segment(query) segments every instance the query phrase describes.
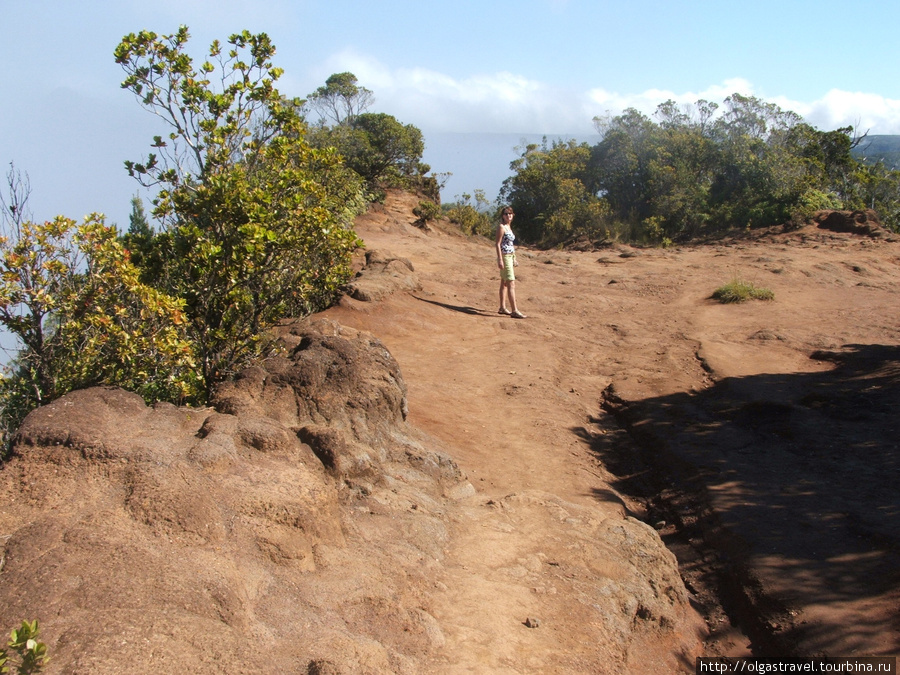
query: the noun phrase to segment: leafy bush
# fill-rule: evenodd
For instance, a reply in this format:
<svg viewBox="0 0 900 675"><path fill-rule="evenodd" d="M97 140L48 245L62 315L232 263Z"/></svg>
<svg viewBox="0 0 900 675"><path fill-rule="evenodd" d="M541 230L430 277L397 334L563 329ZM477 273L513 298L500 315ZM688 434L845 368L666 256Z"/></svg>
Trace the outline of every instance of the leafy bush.
<svg viewBox="0 0 900 675"><path fill-rule="evenodd" d="M283 316L307 313L325 307L351 275L350 256L359 243L352 229L352 218L366 207L366 193L359 177L347 169L333 147L313 148L307 141L300 100L286 100L273 85L283 72L271 63L276 50L266 34L232 34L225 48L216 40L210 47L208 59L197 68L185 50L190 35L183 25L175 35L160 36L148 31L126 36L114 52L127 75L122 87L133 92L140 104L169 124L172 130L166 139L157 136L145 162L125 162L129 172L145 186L161 186L153 213L167 227L143 253L145 279L183 302L188 335L194 347L205 392L265 349L264 332Z"/></svg>
<svg viewBox="0 0 900 675"><path fill-rule="evenodd" d="M413 208L413 214L417 216L421 221L426 222L435 220L441 217L442 213L441 207L433 201L420 201L418 205Z"/></svg>
<svg viewBox="0 0 900 675"><path fill-rule="evenodd" d="M592 185L591 170L591 148L585 143L579 144L575 141L547 143L546 137L542 144L528 144L520 158L510 164L515 174L504 181L501 191L501 199L512 207L516 214L516 234L524 241L551 246L581 235L595 236L607 229L609 210L607 202L599 197Z"/></svg>
<svg viewBox="0 0 900 675"><path fill-rule="evenodd" d="M139 273L120 244L115 228L105 225L102 216L93 213L80 225L62 216L48 222L13 221L5 223L0 241L0 323L18 341L18 355L0 381L0 428L4 433L15 429L29 411L76 388L102 384L123 386L139 393L148 401L188 402L196 399L199 389L193 350L184 332L183 303L140 282Z"/></svg>
<svg viewBox="0 0 900 675"><path fill-rule="evenodd" d="M13 629L8 644L8 649L0 649L0 673L9 673L12 665L9 660L9 650L17 654L19 663L15 671L20 675L29 675L40 672L50 659L47 655L47 646L42 642L38 641L39 633L38 621L27 622L23 620L21 626L17 629Z"/></svg>
<svg viewBox="0 0 900 675"><path fill-rule="evenodd" d="M422 132L414 125L402 123L390 114L366 112L372 100L372 92L356 84L356 77L351 73L339 73L329 77L325 85L309 95L303 110L319 112L319 123L310 130L310 143L316 148L333 148L342 156L347 166L361 177L372 191L390 187L421 191L437 199L439 192L435 178L425 179L430 167L420 161L425 148Z"/></svg>
<svg viewBox="0 0 900 675"><path fill-rule="evenodd" d="M836 194L813 189L803 193L793 211L791 215L791 224L798 228L807 223L817 211L826 210L840 210L843 206L842 202Z"/></svg>
<svg viewBox="0 0 900 675"><path fill-rule="evenodd" d="M769 289L763 288L758 288L751 283L736 278L715 290L711 297L722 303L741 303L752 299L759 300L774 300L774 292Z"/></svg>
<svg viewBox="0 0 900 675"><path fill-rule="evenodd" d="M472 204L472 195L465 193L457 197L455 203L444 205L443 209L446 216L450 221L458 226L463 233L471 235L491 236L495 226L489 214L490 205L483 190L475 189L474 194L475 203Z"/></svg>

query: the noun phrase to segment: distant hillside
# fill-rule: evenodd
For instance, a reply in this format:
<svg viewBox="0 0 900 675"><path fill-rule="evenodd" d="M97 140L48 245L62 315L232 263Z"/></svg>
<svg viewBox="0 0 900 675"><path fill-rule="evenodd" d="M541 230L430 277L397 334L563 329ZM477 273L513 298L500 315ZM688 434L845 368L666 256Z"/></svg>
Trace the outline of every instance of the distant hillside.
<svg viewBox="0 0 900 675"><path fill-rule="evenodd" d="M886 167L896 170L900 169L900 135L875 135L865 137L861 142L851 153L861 161L872 164L882 161Z"/></svg>

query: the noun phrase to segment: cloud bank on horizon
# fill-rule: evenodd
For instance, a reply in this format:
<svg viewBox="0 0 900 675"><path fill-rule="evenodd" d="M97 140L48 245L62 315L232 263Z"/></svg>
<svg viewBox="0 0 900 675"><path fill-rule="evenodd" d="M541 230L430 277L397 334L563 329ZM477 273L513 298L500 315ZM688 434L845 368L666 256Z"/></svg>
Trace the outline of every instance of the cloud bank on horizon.
<svg viewBox="0 0 900 675"><path fill-rule="evenodd" d="M900 99L890 99L878 94L831 89L815 100L803 101L783 96L765 96L747 79L736 77L712 84L700 91L677 91L654 88L639 92L616 92L599 87L583 90L556 86L512 72L499 72L458 78L426 68L390 68L373 57L347 49L330 57L317 68L323 82L331 73L349 71L356 75L361 85L373 91L376 99L374 107L392 114L405 123L412 123L427 131L462 133L544 133L550 135L583 135L595 133L593 117L619 114L632 107L651 117L658 105L670 100L684 106L703 100L720 104L733 93L756 97L799 115L808 123L824 131L851 126L860 133L900 134Z"/></svg>

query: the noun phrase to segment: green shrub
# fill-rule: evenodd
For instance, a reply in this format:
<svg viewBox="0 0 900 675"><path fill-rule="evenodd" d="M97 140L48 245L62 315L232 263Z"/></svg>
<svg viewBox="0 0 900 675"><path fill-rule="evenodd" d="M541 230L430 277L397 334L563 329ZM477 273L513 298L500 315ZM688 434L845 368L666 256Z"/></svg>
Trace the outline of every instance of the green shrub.
<svg viewBox="0 0 900 675"><path fill-rule="evenodd" d="M495 227L489 214L490 204L485 195L484 191L477 188L474 192L474 205L472 202L473 196L467 193L457 196L455 203L444 205L443 209L446 216L452 223L456 224L463 233L471 235L491 236Z"/></svg>
<svg viewBox="0 0 900 675"><path fill-rule="evenodd" d="M441 208L439 205L432 201L420 201L417 207L413 208L413 213L423 222L431 221L440 218L442 213Z"/></svg>
<svg viewBox="0 0 900 675"><path fill-rule="evenodd" d="M361 178L347 168L333 147L311 147L300 111L302 101L285 99L273 85L283 72L271 63L276 49L266 34L253 35L246 31L230 36L226 47L216 40L209 48L209 59L196 67L187 52L188 30L183 25L175 35L160 36L148 31L125 36L114 54L128 76L121 86L134 94L140 105L171 125L169 137L156 137L146 161L126 163L126 168L143 186L160 188L153 213L167 229L145 256L145 272L163 292L183 302L186 331L196 355L204 396L220 381L231 375L265 350L264 332L281 319L322 309L334 300L341 285L351 278L351 255L359 243L352 229L353 217L365 209L365 191ZM352 139L363 141L356 158L377 176L393 157L405 168L418 166L420 134L382 116L355 115ZM331 81L333 88L343 83L353 85L351 75ZM350 96L361 93L350 86Z"/></svg>
<svg viewBox="0 0 900 675"><path fill-rule="evenodd" d="M736 278L715 290L711 297L722 303L740 303L751 299L760 300L774 300L774 292L769 289L763 288L757 288L754 284Z"/></svg>
<svg viewBox="0 0 900 675"><path fill-rule="evenodd" d="M53 400L74 389L103 384L125 387L142 395L148 401L192 402L200 392L194 351L184 331L183 303L140 282L138 272L118 239L116 229L105 224L101 215L91 214L81 225L61 216L45 223L18 221L4 223L0 240L0 325L16 339L18 354L0 378L0 433L12 432L30 410Z"/></svg>
<svg viewBox="0 0 900 675"><path fill-rule="evenodd" d="M817 211L824 210L839 210L843 208L843 204L837 194L825 192L820 190L810 189L803 193L792 211L790 221L793 226L799 227L807 223Z"/></svg>
<svg viewBox="0 0 900 675"><path fill-rule="evenodd" d="M38 640L39 629L37 620L29 622L23 620L21 626L17 629L13 629L8 644L8 649L0 649L0 673L9 673L12 665L9 660L9 650L18 655L19 663L15 671L20 675L28 675L39 672L49 660L46 645Z"/></svg>

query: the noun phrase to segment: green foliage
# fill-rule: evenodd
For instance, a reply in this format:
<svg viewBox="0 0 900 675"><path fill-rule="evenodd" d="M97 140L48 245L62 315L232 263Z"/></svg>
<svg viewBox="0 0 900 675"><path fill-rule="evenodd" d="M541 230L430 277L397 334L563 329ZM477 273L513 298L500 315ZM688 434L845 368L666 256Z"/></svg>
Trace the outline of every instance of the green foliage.
<svg viewBox="0 0 900 675"><path fill-rule="evenodd" d="M791 215L791 223L795 226L801 226L810 220L816 212L823 210L839 210L843 208L843 204L838 196L833 192L827 193L817 189L810 189L803 193L798 200Z"/></svg>
<svg viewBox="0 0 900 675"><path fill-rule="evenodd" d="M38 640L39 634L39 627L37 619L31 622L23 620L20 627L11 631L10 638L6 649L0 649L0 673L10 673L12 664L9 659L10 650L18 656L19 663L15 671L19 675L29 675L40 672L51 658L47 655L47 646Z"/></svg>
<svg viewBox="0 0 900 675"><path fill-rule="evenodd" d="M860 164L856 166L851 175L848 187L847 209L863 209L870 208L878 212L882 224L895 232L900 232L900 171L890 170L883 163L871 164Z"/></svg>
<svg viewBox="0 0 900 675"><path fill-rule="evenodd" d="M501 198L516 211L516 232L524 241L552 245L585 233L596 233L602 229L609 210L607 203L596 196L590 188L592 177L590 173L591 149L586 143L578 144L573 140L548 144L546 138L542 145L530 144L524 150L521 156L509 166L516 173L505 181L501 189Z"/></svg>
<svg viewBox="0 0 900 675"><path fill-rule="evenodd" d="M183 27L174 35L161 37L146 31L124 37L115 54L127 74L123 87L133 92L142 105L172 126L168 138L155 137L152 152L144 162L126 162L126 169L143 184L160 188L152 210L166 228L157 234L150 226L139 197L133 198L129 232L122 237L96 213L79 223L61 216L47 223L33 223L25 213L29 186L12 169L9 176L10 200L3 200L0 246L0 322L18 341L19 353L0 382L0 425L4 434L14 429L29 411L76 388L102 384L121 386L140 393L147 401L203 402L213 384L265 349L264 332L283 316L307 313L328 305L350 274L350 254L360 244L351 228L353 218L366 207L366 194L360 177L346 167L333 148L314 148L308 143L298 101L284 100L273 86L282 72L271 64L274 48L266 35L233 34L226 48L214 41L205 62L197 69L185 51L189 32Z"/></svg>
<svg viewBox="0 0 900 675"><path fill-rule="evenodd" d="M144 278L184 302L188 334L198 356L200 373L206 391L265 349L264 331L284 316L307 313L325 307L350 275L350 254L359 243L351 228L353 217L365 208L365 187L331 147L314 148L307 142L300 101L284 99L273 85L283 72L271 64L275 49L266 35L232 34L225 49L216 40L209 49L209 57L197 69L185 51L189 35L183 26L174 36L160 36L146 31L126 36L116 50L116 59L128 74L122 86L134 93L143 106L166 121L173 128L166 141L157 137L152 146L158 151L142 163L126 162L127 170L144 184L161 186L153 213L165 223L168 230L154 238L152 254L145 252Z"/></svg>
<svg viewBox="0 0 900 675"><path fill-rule="evenodd" d="M573 236L620 237L644 243L659 244L714 234L731 228L805 222L817 208L875 208L886 225L895 229L900 223L900 174L879 165L861 166L852 156L851 128L822 132L803 122L798 115L756 98L733 94L720 105L702 100L691 106L680 106L669 100L658 107L652 119L632 108L615 117L594 118L603 140L591 147L573 142L527 146L511 167L515 174L504 183L500 196L517 210L517 231L525 240L546 245L562 242Z"/></svg>
<svg viewBox="0 0 900 675"><path fill-rule="evenodd" d="M769 289L756 287L754 284L735 278L726 284L720 287L713 292L712 297L722 303L740 303L751 299L768 301L774 299L774 292Z"/></svg>
<svg viewBox="0 0 900 675"><path fill-rule="evenodd" d="M15 429L29 411L74 389L101 384L122 386L142 394L146 400L191 401L197 397L198 389L193 351L183 332L185 321L182 303L140 282L137 268L130 262L113 228L105 225L102 216L93 213L80 225L62 216L46 223L14 222L0 239L0 324L16 338L20 352L0 382L0 425L5 433Z"/></svg>
<svg viewBox="0 0 900 675"><path fill-rule="evenodd" d="M308 96L305 106L308 110L319 112L322 127L329 122L339 125L366 111L370 106L374 97L373 92L358 85L358 81L355 75L349 72L333 74L326 80L326 84Z"/></svg>
<svg viewBox="0 0 900 675"><path fill-rule="evenodd" d="M152 237L153 231L148 221L143 202L139 196L134 196L131 201L132 207L132 211L129 217L129 226L128 233L132 235L148 239Z"/></svg>
<svg viewBox="0 0 900 675"><path fill-rule="evenodd" d="M346 165L364 179L373 193L389 187L421 191L436 201L439 197L439 186L437 178L424 176L430 171L430 166L420 163L424 149L424 141L421 131L415 126L401 123L391 114L366 112L373 101L373 93L357 84L357 78L351 72L332 74L324 85L308 96L303 110L319 112L319 122L310 132L310 143L317 148L334 148L344 159Z"/></svg>
<svg viewBox="0 0 900 675"><path fill-rule="evenodd" d="M319 147L333 147L344 159L346 165L360 176L371 186L410 188L416 187L420 178L431 168L420 163L424 149L424 141L421 131L413 125L404 125L391 115L380 113L363 113L352 117L343 123L332 128L320 127L313 131L312 142Z"/></svg>
<svg viewBox="0 0 900 675"><path fill-rule="evenodd" d="M475 204L472 203L473 196L467 193L458 196L455 203L444 205L444 213L449 220L458 226L463 233L471 235L491 236L495 226L489 214L490 204L486 198L483 190L475 189L474 194Z"/></svg>
<svg viewBox="0 0 900 675"><path fill-rule="evenodd" d="M154 258L155 250L154 240L155 234L150 224L141 197L136 196L131 199L132 211L129 217L130 224L127 232L122 238L122 243L130 256L131 262L140 268L153 268L157 274L162 262ZM153 277L144 272L141 279L145 281Z"/></svg>
<svg viewBox="0 0 900 675"><path fill-rule="evenodd" d="M418 205L414 207L413 212L421 221L426 222L441 218L442 212L440 205L432 201L428 200L429 201L420 201Z"/></svg>
<svg viewBox="0 0 900 675"><path fill-rule="evenodd" d="M609 205L612 217L620 222L639 223L654 215L651 206L651 161L656 157L657 129L650 120L636 110L630 109L612 120L594 119L595 124L603 136L603 140L591 149L590 166L586 184L602 195Z"/></svg>

